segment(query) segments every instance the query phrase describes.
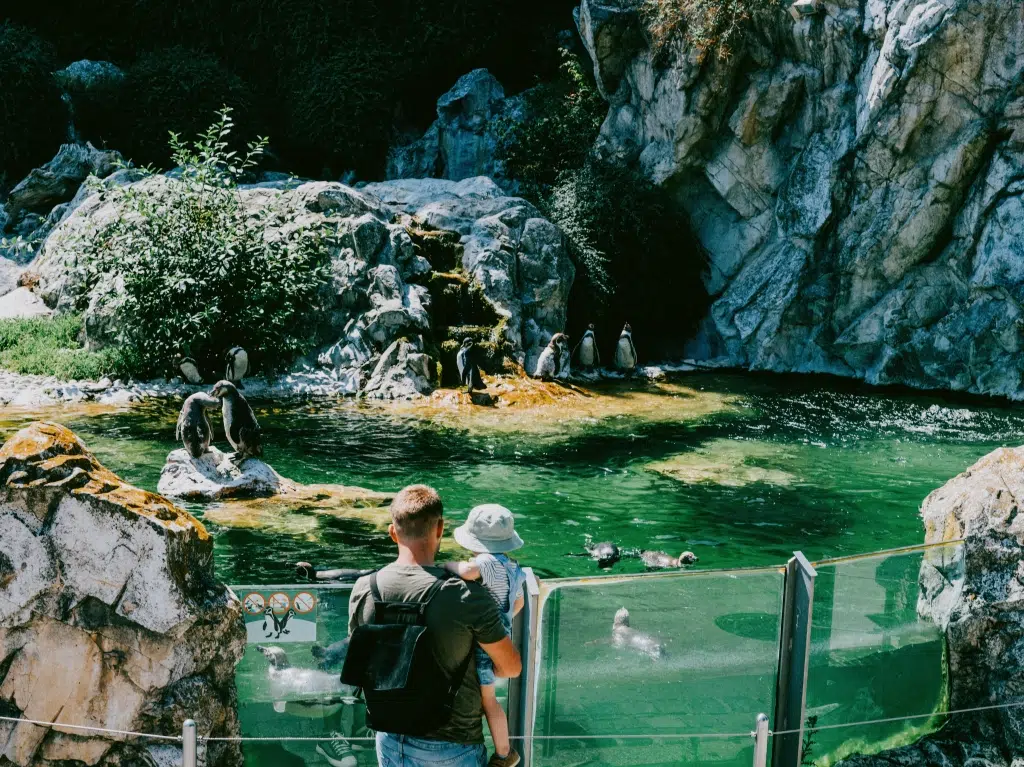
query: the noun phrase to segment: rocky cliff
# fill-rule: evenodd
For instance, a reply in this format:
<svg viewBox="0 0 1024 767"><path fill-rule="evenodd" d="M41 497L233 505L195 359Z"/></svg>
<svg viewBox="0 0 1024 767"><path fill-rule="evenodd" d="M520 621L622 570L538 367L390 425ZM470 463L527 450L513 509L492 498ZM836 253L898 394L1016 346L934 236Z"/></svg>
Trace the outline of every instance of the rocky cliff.
<svg viewBox="0 0 1024 767"><path fill-rule="evenodd" d="M1024 3L1008 0L824 0L818 12L794 21L782 5L723 60L678 44L658 57L652 51L632 0L582 0L576 20L610 110L596 146L606 158L635 165L674 196L688 212L712 260L706 282L715 300L692 352L754 369L835 373L874 381L1021 397L1024 264Z"/></svg>
<svg viewBox="0 0 1024 767"><path fill-rule="evenodd" d="M70 725L178 736L184 719L194 718L202 734L238 736L234 669L244 650L246 637L238 599L213 577L212 540L200 522L163 498L127 485L100 464L71 431L54 424L36 423L17 433L0 450L0 715L49 722L48 726L0 721L0 761L20 767L54 765L101 765L105 767L181 763L180 746L174 742L71 729ZM216 743L205 756L207 765L241 765L238 744Z"/></svg>

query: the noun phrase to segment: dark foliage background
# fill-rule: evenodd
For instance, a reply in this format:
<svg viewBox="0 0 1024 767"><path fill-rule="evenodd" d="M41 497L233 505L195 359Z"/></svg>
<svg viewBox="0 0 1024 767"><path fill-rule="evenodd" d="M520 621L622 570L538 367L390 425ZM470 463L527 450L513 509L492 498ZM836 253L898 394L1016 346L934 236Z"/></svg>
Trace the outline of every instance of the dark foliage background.
<svg viewBox="0 0 1024 767"><path fill-rule="evenodd" d="M362 178L380 177L393 131L422 131L433 120L435 100L463 74L476 67L488 67L510 92L520 90L556 73L558 65L557 33L572 26L573 0L108 0L99 2L63 1L38 3L1 3L0 20L8 19L25 28L13 42L0 33L0 166L14 174L50 159L62 137L58 135L24 135L27 126L55 126L60 120L39 121L45 112L61 108L59 96L42 74L81 58L112 61L128 72L124 87L92 96L77 116L83 138L116 148L139 164L167 165L167 130L192 135L209 124L213 112L225 103L233 108L239 135L266 134L272 138L271 153L285 169L307 176L336 178L352 169ZM9 49L29 52L27 68L12 79Z"/></svg>

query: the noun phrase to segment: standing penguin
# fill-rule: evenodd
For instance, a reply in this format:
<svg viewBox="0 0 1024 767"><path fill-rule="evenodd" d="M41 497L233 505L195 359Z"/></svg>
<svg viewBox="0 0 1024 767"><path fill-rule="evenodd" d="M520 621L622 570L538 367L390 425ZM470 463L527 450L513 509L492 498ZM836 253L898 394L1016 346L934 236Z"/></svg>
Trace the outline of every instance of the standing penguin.
<svg viewBox="0 0 1024 767"><path fill-rule="evenodd" d="M262 457L261 429L251 408L246 400L238 391L234 384L223 379L214 386L211 395L221 400L223 426L227 440L236 451L236 459L239 463L248 457Z"/></svg>
<svg viewBox="0 0 1024 767"><path fill-rule="evenodd" d="M189 384L196 385L201 385L203 380L195 360L189 357L184 357L180 353L175 356L175 365L182 376Z"/></svg>
<svg viewBox="0 0 1024 767"><path fill-rule="evenodd" d="M235 384L237 388L244 388L242 380L248 372L248 359L247 354L242 347L237 346L230 349L226 354L226 366L225 379Z"/></svg>
<svg viewBox="0 0 1024 767"><path fill-rule="evenodd" d="M456 359L461 384L467 387L467 393L472 394L474 389L486 389L486 385L483 381L479 368L475 360L475 346L473 340L467 337L463 341Z"/></svg>
<svg viewBox="0 0 1024 767"><path fill-rule="evenodd" d="M568 337L561 333L556 333L552 337L538 359L534 374L534 378L549 380L556 378L562 371L562 357L567 345Z"/></svg>
<svg viewBox="0 0 1024 767"><path fill-rule="evenodd" d="M600 359L594 331L594 325L590 324L585 332L574 353L577 358L582 369L589 371L600 365Z"/></svg>
<svg viewBox="0 0 1024 767"><path fill-rule="evenodd" d="M207 452L213 435L213 430L206 411L220 406L220 400L204 392L198 392L188 397L184 402L177 421L175 438L181 441L186 450L193 458L197 459Z"/></svg>
<svg viewBox="0 0 1024 767"><path fill-rule="evenodd" d="M637 354L633 343L631 326L626 323L618 340L615 353L615 367L631 375L637 364Z"/></svg>

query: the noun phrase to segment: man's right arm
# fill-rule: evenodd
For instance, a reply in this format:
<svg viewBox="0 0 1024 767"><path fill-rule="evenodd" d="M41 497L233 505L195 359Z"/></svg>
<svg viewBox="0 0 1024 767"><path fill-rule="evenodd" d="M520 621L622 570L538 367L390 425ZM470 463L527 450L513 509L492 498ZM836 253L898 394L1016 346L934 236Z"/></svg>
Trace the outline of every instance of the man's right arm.
<svg viewBox="0 0 1024 767"><path fill-rule="evenodd" d="M489 644L481 643L480 646L492 660L494 667L494 673L497 678L514 678L519 676L522 670L522 664L520 654L508 636L504 636L502 640Z"/></svg>

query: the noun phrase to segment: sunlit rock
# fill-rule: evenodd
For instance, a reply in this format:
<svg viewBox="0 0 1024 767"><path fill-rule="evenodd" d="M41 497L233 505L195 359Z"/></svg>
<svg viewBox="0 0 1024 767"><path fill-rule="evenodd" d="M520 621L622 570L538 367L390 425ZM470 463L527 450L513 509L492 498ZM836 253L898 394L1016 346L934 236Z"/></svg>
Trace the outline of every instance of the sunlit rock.
<svg viewBox="0 0 1024 767"><path fill-rule="evenodd" d="M53 424L37 422L19 431L0 450L0 670L0 707L5 715L54 722L52 727L0 722L0 754L18 766L80 764L108 766L151 763L160 754L181 757L178 744L66 729L61 723L169 735L179 735L184 719L195 718L201 732L222 736L238 736L234 669L244 650L245 632L238 599L213 577L212 541L201 523L165 499L126 484L99 463L70 430ZM210 744L206 764L236 767L242 763L238 744Z"/></svg>

